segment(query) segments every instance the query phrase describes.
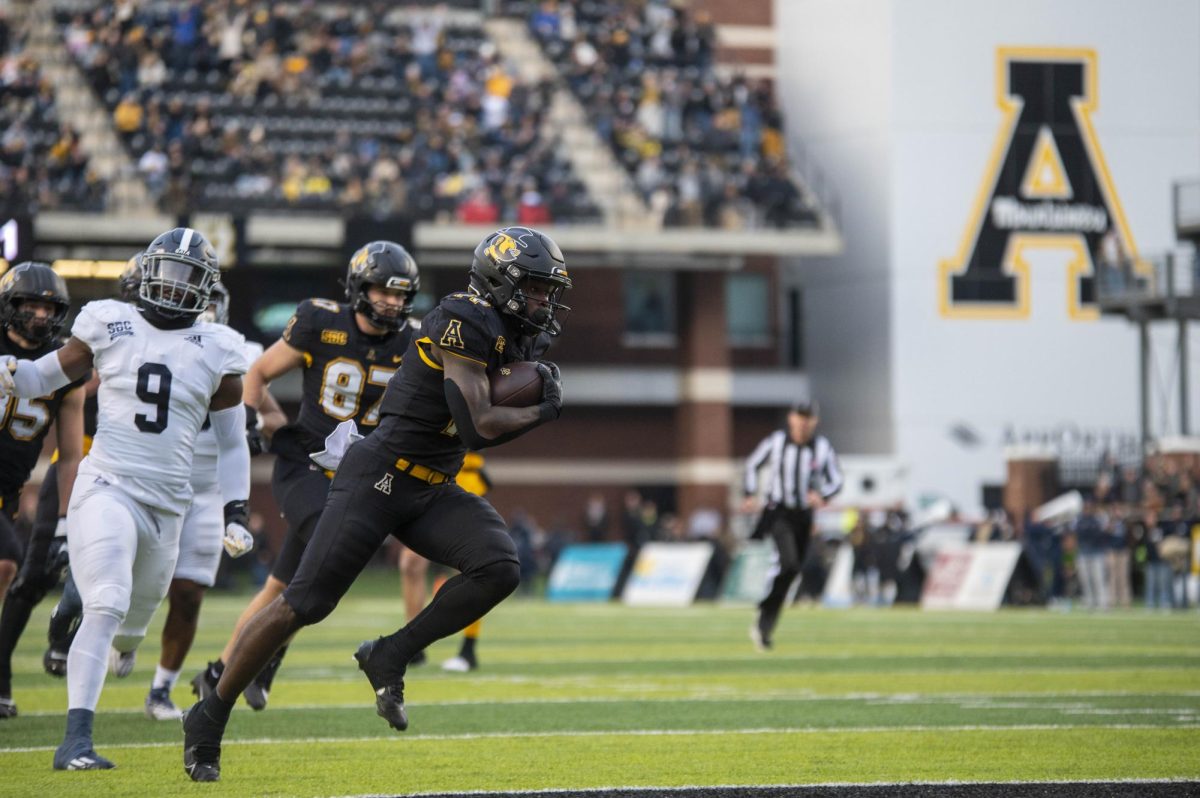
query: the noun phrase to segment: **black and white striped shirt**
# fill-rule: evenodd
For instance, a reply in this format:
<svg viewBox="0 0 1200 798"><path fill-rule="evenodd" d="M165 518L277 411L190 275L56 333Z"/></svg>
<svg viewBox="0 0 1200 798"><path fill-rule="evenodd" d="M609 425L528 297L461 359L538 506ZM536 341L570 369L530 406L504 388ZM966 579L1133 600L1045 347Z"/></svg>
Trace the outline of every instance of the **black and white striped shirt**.
<svg viewBox="0 0 1200 798"><path fill-rule="evenodd" d="M834 449L824 436L817 435L805 445L797 444L790 439L786 430L780 429L763 439L746 461L743 491L748 496L756 494L759 488L759 473L765 464L768 468L766 502L772 506L781 506L791 509L808 508L808 490L814 490L827 500L839 492L843 484L843 478Z"/></svg>

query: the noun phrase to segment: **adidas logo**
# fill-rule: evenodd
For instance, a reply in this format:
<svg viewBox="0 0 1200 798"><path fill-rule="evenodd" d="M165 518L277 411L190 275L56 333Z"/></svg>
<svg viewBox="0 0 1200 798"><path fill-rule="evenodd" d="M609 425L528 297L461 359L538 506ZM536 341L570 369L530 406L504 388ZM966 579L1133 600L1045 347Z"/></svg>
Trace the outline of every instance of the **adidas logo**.
<svg viewBox="0 0 1200 798"><path fill-rule="evenodd" d="M202 335L197 334L186 335L185 341L193 344L202 349L204 348L204 344Z"/></svg>

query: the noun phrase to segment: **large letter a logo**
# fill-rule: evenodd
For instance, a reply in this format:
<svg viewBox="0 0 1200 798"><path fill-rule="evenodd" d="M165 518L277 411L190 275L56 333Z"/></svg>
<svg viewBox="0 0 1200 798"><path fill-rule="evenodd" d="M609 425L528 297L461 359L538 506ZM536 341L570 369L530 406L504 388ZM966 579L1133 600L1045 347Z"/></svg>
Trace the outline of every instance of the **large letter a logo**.
<svg viewBox="0 0 1200 798"><path fill-rule="evenodd" d="M1068 317L1081 320L1096 318L1094 257L1104 236L1114 234L1128 263L1140 266L1135 245L1089 117L1097 105L1095 51L1046 48L998 48L996 62L996 100L1005 116L957 254L939 265L940 315L950 318L1022 319L1029 316L1031 303L1030 267L1024 252L1037 249L1060 250L1067 255Z"/></svg>

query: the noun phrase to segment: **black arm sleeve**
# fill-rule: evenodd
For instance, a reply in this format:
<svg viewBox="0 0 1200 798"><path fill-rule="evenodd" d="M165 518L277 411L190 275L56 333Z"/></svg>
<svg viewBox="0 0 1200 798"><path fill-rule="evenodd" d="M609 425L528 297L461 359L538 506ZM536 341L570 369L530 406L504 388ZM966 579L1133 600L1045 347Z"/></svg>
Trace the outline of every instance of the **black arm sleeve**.
<svg viewBox="0 0 1200 798"><path fill-rule="evenodd" d="M546 420L544 412L538 419L526 426L490 439L483 436L476 430L468 404L461 390L453 380L447 378L444 382L444 391L459 437L470 450L478 450L495 446L511 441L542 424Z"/></svg>

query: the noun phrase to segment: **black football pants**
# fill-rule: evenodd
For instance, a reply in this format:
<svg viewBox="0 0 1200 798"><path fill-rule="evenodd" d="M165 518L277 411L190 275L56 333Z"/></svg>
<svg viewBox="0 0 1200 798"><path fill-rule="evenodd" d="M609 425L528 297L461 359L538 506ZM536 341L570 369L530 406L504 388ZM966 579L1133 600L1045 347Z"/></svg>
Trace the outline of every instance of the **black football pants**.
<svg viewBox="0 0 1200 798"><path fill-rule="evenodd" d="M766 521L766 537L774 541L778 552L780 570L773 582L769 593L760 603L760 624L768 634L774 628L791 585L800 572L808 548L813 520L811 510L778 507L765 511L772 514Z"/></svg>
<svg viewBox="0 0 1200 798"><path fill-rule="evenodd" d="M519 581L519 560L502 518L489 503L457 486L453 480L432 486L395 468L395 456L388 454L374 436L350 448L333 481L325 507L295 575L283 597L304 624L314 624L327 617L390 534L423 557L462 572L445 584L427 607L405 627L402 646L411 655L439 639L456 633L483 615L517 588Z"/></svg>

